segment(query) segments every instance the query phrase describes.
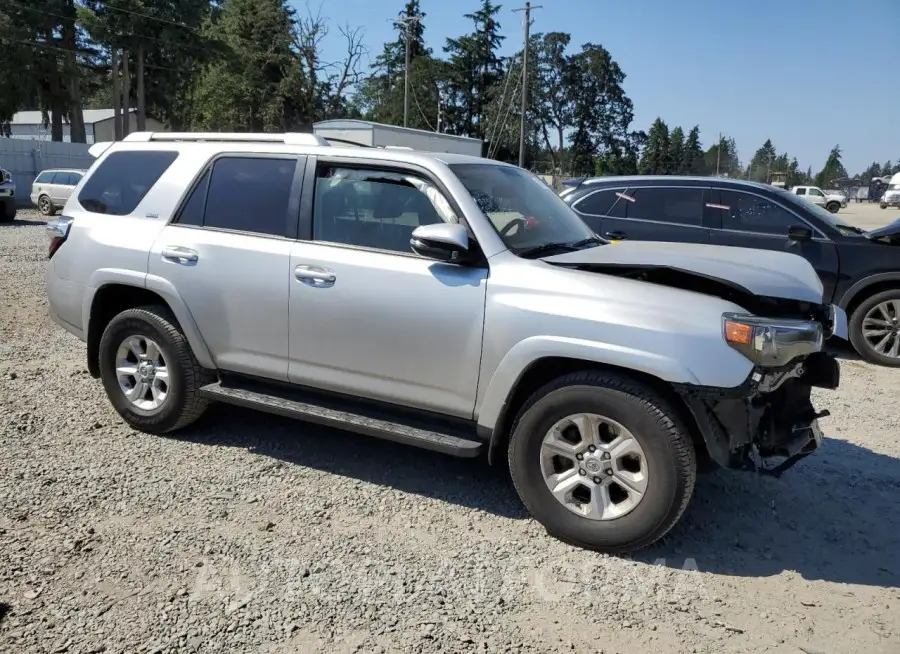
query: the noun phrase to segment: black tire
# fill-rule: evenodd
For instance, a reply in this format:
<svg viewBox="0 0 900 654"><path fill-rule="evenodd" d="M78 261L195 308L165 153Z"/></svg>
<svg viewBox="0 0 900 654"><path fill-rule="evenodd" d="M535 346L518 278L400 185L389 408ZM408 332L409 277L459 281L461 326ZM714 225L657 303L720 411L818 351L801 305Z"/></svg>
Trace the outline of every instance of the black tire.
<svg viewBox="0 0 900 654"><path fill-rule="evenodd" d="M651 389L623 375L600 371L586 371L563 376L544 386L525 403L514 423L509 446L509 464L514 485L531 515L557 538L580 547L614 554L632 552L648 546L664 536L679 520L691 498L697 474L697 460L692 440L672 406ZM639 442L647 459L648 485L644 497L631 512L615 519L599 521L580 516L566 508L551 494L544 480L540 462L540 450L544 436L557 421L576 413L597 413L611 418L629 430Z"/></svg>
<svg viewBox="0 0 900 654"><path fill-rule="evenodd" d="M875 306L889 300L895 300L900 301L900 289L890 289L873 295L862 302L853 312L849 321L849 335L851 343L858 354L866 360L879 365L891 367L900 367L900 357L889 357L878 352L864 338L862 330L865 317ZM894 338L900 338L899 334Z"/></svg>
<svg viewBox="0 0 900 654"><path fill-rule="evenodd" d="M49 196L45 195L41 195L38 199L37 206L39 213L46 216L51 216L55 214L55 209Z"/></svg>
<svg viewBox="0 0 900 654"><path fill-rule="evenodd" d="M838 213L842 205L838 202L830 202L826 204L826 209L831 213Z"/></svg>
<svg viewBox="0 0 900 654"><path fill-rule="evenodd" d="M166 306L153 306L138 307L121 312L110 321L103 333L99 347L99 365L102 382L112 405L127 423L137 430L154 434L164 434L183 428L197 420L208 406L208 401L200 396L199 389L214 379L214 374L202 368L197 361L176 320ZM161 350L169 371L168 397L158 409L147 411L134 406L125 396L119 386L115 368L117 348L130 335L144 336L156 342Z"/></svg>
<svg viewBox="0 0 900 654"><path fill-rule="evenodd" d="M885 209L887 208L887 204L883 203L881 203L880 206L881 209Z"/></svg>
<svg viewBox="0 0 900 654"><path fill-rule="evenodd" d="M13 201L5 202L0 207L0 222L12 222L15 218L17 214L17 208Z"/></svg>

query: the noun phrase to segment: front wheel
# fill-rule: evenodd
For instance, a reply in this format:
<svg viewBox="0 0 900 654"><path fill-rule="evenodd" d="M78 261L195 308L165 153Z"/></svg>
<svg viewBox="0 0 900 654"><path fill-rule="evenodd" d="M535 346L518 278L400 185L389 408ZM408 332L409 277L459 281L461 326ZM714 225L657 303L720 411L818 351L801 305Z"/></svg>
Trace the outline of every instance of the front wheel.
<svg viewBox="0 0 900 654"><path fill-rule="evenodd" d="M831 213L838 213L841 207L840 202L830 202L826 205L826 209Z"/></svg>
<svg viewBox="0 0 900 654"><path fill-rule="evenodd" d="M198 419L206 409L208 403L199 393L200 386L211 381L212 375L200 367L174 317L165 306L145 306L126 310L114 317L107 326L101 338L99 349L99 364L102 382L112 405L127 423L138 430L155 434L168 433L184 427Z"/></svg>
<svg viewBox="0 0 900 654"><path fill-rule="evenodd" d="M881 209L885 209L887 208L887 204L883 203L880 203L880 207Z"/></svg>
<svg viewBox="0 0 900 654"><path fill-rule="evenodd" d="M697 473L697 462L692 440L673 407L653 390L625 376L598 370L565 375L538 390L526 403L515 421L509 447L509 463L515 487L529 511L552 535L577 546L609 553L624 553L641 549L660 539L676 524L690 501Z"/></svg>
<svg viewBox="0 0 900 654"><path fill-rule="evenodd" d="M856 351L866 360L883 366L900 367L900 289L891 289L876 294L862 302L854 311L850 319L849 328L850 339Z"/></svg>

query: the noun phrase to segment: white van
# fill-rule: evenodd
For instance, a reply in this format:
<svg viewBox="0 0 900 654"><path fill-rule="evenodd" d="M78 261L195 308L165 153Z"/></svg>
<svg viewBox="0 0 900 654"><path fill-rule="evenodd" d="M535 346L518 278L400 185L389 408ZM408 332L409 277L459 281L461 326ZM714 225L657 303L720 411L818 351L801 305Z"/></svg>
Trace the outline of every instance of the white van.
<svg viewBox="0 0 900 654"><path fill-rule="evenodd" d="M889 206L900 208L900 172L892 176L885 191L880 203L880 208L885 209Z"/></svg>

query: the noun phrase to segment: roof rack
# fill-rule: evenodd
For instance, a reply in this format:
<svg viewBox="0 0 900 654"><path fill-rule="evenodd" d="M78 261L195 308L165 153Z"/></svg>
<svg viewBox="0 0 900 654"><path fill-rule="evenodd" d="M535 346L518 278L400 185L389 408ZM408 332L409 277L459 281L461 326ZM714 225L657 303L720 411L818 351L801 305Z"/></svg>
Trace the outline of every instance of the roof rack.
<svg viewBox="0 0 900 654"><path fill-rule="evenodd" d="M279 134L267 133L235 133L213 132L135 132L128 135L122 140L128 142L172 142L177 141L200 142L258 142L281 143L288 145L298 145L329 146L328 141L317 135L309 133L283 133Z"/></svg>

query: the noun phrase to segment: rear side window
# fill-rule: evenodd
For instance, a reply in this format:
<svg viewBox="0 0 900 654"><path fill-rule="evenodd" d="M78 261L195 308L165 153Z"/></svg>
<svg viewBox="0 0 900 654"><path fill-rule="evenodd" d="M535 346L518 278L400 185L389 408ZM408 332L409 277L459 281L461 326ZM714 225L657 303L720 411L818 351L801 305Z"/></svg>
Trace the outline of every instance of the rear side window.
<svg viewBox="0 0 900 654"><path fill-rule="evenodd" d="M90 177L78 194L78 201L87 211L111 215L126 215L132 212L162 175L177 158L178 153L170 151L124 151L111 153L103 161Z"/></svg>
<svg viewBox="0 0 900 654"><path fill-rule="evenodd" d="M276 236L285 236L291 192L297 163L296 158L236 157L220 157L198 182L184 205L178 220L179 224L234 230Z"/></svg>
<svg viewBox="0 0 900 654"><path fill-rule="evenodd" d="M36 178L35 183L49 184L52 183L55 175L55 171L44 171Z"/></svg>
<svg viewBox="0 0 900 654"><path fill-rule="evenodd" d="M799 195L806 195L806 189L804 188L799 188L797 189L796 190L796 194Z"/></svg>

